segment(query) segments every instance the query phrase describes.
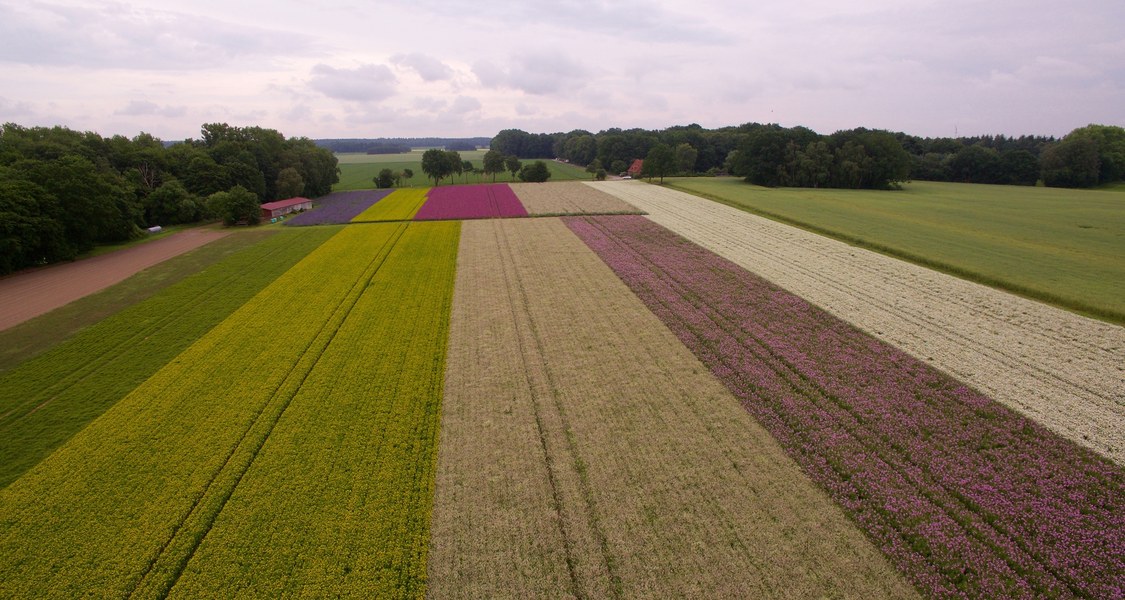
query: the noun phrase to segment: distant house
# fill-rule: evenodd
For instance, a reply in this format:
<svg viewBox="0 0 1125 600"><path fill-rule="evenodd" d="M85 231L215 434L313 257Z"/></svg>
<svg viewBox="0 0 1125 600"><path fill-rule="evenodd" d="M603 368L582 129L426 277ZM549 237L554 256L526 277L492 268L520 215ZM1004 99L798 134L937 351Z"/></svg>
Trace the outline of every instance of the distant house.
<svg viewBox="0 0 1125 600"><path fill-rule="evenodd" d="M276 217L294 212L313 209L312 200L301 197L297 197L289 199L266 203L261 204L262 219L271 219Z"/></svg>
<svg viewBox="0 0 1125 600"><path fill-rule="evenodd" d="M627 171L628 175L634 178L640 177L642 171L643 165L643 159L635 159L630 166Z"/></svg>

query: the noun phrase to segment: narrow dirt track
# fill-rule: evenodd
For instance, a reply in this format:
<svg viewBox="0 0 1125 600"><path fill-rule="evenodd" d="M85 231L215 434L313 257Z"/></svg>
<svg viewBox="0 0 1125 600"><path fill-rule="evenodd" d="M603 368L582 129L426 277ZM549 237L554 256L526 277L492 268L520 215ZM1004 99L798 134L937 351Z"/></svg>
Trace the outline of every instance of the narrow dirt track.
<svg viewBox="0 0 1125 600"><path fill-rule="evenodd" d="M56 265L0 279L0 331L13 326L119 282L144 269L228 235L230 232L205 229L193 229L174 234L164 238L88 259Z"/></svg>
<svg viewBox="0 0 1125 600"><path fill-rule="evenodd" d="M1094 450L1121 464L1125 461L1125 328L1078 316L1062 310L855 247L688 194L638 182L587 183L646 210L653 221L766 278L860 328L936 366L1069 439Z"/></svg>

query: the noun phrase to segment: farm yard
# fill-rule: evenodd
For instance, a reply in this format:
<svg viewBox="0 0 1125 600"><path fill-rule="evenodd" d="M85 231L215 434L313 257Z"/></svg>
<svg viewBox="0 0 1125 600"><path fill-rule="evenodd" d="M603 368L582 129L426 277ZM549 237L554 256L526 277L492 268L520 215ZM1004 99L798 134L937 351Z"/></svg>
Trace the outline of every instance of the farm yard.
<svg viewBox="0 0 1125 600"><path fill-rule="evenodd" d="M638 182L460 185L336 194L269 237L77 333L0 375L0 597L356 596L361 597L1121 597L1125 592L1125 330L829 239L681 192Z"/></svg>

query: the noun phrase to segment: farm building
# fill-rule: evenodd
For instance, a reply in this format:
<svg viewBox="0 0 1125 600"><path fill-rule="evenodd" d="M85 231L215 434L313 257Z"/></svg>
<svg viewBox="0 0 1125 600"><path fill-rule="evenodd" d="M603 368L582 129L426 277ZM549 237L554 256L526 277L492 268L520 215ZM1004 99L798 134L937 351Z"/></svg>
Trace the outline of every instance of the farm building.
<svg viewBox="0 0 1125 600"><path fill-rule="evenodd" d="M627 174L632 177L635 178L639 177L641 174L643 166L643 159L635 159L627 170Z"/></svg>
<svg viewBox="0 0 1125 600"><path fill-rule="evenodd" d="M261 204L262 219L269 219L294 212L313 209L312 200L301 197L297 197L289 199L266 203Z"/></svg>

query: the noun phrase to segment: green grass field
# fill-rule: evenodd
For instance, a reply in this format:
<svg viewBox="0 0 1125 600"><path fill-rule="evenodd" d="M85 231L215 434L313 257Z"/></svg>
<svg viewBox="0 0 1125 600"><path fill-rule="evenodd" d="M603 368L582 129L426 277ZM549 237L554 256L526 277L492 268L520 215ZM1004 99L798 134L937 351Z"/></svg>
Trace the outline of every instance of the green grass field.
<svg viewBox="0 0 1125 600"><path fill-rule="evenodd" d="M410 153L379 155L371 155L355 153L342 153L336 155L339 161L340 181L332 187L334 191L342 191L374 188L373 178L385 167L397 172L410 167L415 175L402 184L407 187L432 185L432 181L427 179L421 168L421 157L424 150L417 150ZM551 181L581 180L592 178L581 167L544 159L551 173ZM470 160L478 170L482 165L485 150L459 152L463 160ZM452 183L472 183L491 182L492 178L471 176L454 176ZM519 181L508 173L497 174L496 182ZM442 181L442 185L448 185L452 182L448 179ZM523 163L533 162L534 159L523 159Z"/></svg>
<svg viewBox="0 0 1125 600"><path fill-rule="evenodd" d="M923 182L912 182L897 191L767 188L750 185L736 178L679 178L668 181L672 187L861 246L1112 322L1125 323L1125 195L1119 190L1079 190Z"/></svg>

